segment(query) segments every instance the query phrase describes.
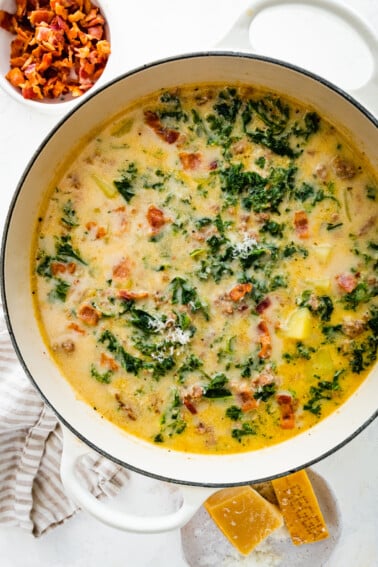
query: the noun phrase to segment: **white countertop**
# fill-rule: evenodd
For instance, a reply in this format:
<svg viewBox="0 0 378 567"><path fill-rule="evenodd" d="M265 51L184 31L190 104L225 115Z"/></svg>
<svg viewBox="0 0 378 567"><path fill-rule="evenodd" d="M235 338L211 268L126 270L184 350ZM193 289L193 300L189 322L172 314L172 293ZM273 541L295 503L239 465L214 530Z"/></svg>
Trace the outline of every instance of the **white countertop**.
<svg viewBox="0 0 378 567"><path fill-rule="evenodd" d="M175 532L146 536L123 533L103 525L82 511L61 526L37 540L17 529L0 528L0 567L101 567L105 564L110 567L182 567L186 565L181 552L180 532ZM103 0L121 13L118 24L122 32L124 51L118 61L120 72L169 55L210 49L224 36L241 12L250 6L248 0L196 0L182 2L175 0L140 0L136 2L123 2L119 0ZM328 481L336 496L342 518L343 528L341 538L328 567L378 567L378 419L346 446L312 468ZM38 146L57 121L57 117L34 113L0 90L0 228L4 221L10 200L24 168ZM139 503L145 511L151 506L152 513L164 504L165 494L156 480L140 479L140 486L144 487ZM365 19L378 36L378 0L344 0L344 4L351 7ZM317 65L317 57L326 43L321 34L315 35L318 44L313 47L311 63ZM288 48L267 54L279 58L290 58L293 54ZM360 70L367 61L355 61L355 68ZM346 88L353 85L343 84L336 70L337 82ZM131 497L120 496L117 506ZM313 567L318 567L315 557Z"/></svg>

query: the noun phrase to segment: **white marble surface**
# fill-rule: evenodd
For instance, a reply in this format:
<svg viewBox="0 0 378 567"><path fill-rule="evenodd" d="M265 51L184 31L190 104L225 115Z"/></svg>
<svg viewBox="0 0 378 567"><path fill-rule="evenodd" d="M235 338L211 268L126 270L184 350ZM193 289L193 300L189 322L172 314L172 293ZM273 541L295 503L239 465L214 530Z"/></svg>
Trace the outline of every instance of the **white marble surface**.
<svg viewBox="0 0 378 567"><path fill-rule="evenodd" d="M82 511L60 527L37 540L17 529L0 528L0 567L99 567L105 565L112 567L181 567L187 565L182 556L179 532L145 536L123 533L104 526ZM187 2L173 0L140 0L136 2L124 2L120 0L104 0L119 17L116 24L122 36L123 52L117 60L120 72L168 55L209 49L220 40L240 13L250 5L247 0L198 0ZM325 478L334 490L340 509L343 522L342 537L328 567L378 567L378 422L377 420L346 446L313 468ZM31 112L0 90L0 227L4 221L10 200L24 168L41 141L57 121L56 117ZM120 507L126 504L136 510L156 512L165 506L167 493L158 482L139 477L113 505ZM340 39L340 35L327 42L321 34L311 33L311 40L314 44L308 60L332 80L332 70L319 65L319 58L325 55L328 65L331 61L330 50ZM336 66L335 81L346 88L357 86L347 83L352 76L349 72L352 67L350 58L355 56L354 67L360 69L369 63L357 46ZM350 6L365 19L378 36L378 0L344 0L344 4ZM284 56L293 57L303 51L299 44L297 49L287 49ZM281 45L271 56L282 57L284 51ZM344 77L339 74L341 66L348 70ZM345 51L338 49L342 59ZM318 567L315 557L313 567Z"/></svg>

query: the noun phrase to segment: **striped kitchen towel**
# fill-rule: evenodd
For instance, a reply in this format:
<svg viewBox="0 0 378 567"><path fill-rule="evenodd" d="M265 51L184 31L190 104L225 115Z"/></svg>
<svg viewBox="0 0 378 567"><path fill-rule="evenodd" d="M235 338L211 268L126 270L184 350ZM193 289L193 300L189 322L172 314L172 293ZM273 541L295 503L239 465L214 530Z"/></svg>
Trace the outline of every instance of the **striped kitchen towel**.
<svg viewBox="0 0 378 567"><path fill-rule="evenodd" d="M45 405L39 395L25 375L18 361L11 344L0 305L0 525L20 527L38 536L72 516L79 508L65 495L59 474L62 446L62 433L60 425L52 411ZM117 465L93 453L82 460L78 473L91 491L96 497L113 496L121 489L127 477L127 472Z"/></svg>

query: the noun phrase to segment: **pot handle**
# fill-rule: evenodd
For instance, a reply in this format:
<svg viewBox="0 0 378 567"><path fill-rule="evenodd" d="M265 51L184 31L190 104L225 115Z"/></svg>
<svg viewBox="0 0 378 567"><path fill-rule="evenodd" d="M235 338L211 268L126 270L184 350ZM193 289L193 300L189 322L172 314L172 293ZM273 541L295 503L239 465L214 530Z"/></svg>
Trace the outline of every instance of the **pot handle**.
<svg viewBox="0 0 378 567"><path fill-rule="evenodd" d="M343 20L353 28L364 41L369 50L372 55L373 69L368 81L361 87L354 89L347 89L349 94L365 105L368 110L378 115L378 39L366 22L362 19L351 9L332 0L254 0L250 5L248 9L243 12L235 22L227 34L217 43L216 48L222 50L234 50L236 49L252 53L256 52L251 41L249 30L252 23L258 14L269 8L277 6L281 7L286 3L291 4L305 5L313 7L317 7L334 14Z"/></svg>
<svg viewBox="0 0 378 567"><path fill-rule="evenodd" d="M80 483L75 471L77 461L92 450L72 434L66 427L62 426L63 432L63 447L60 472L63 485L68 496L82 508L102 522L112 527L135 533L155 533L164 532L180 528L188 522L207 498L218 489L214 488L199 487L180 485L180 489L183 498L181 508L171 513L160 516L140 516L113 509L108 506L104 502L97 499ZM129 471L130 475L134 473Z"/></svg>

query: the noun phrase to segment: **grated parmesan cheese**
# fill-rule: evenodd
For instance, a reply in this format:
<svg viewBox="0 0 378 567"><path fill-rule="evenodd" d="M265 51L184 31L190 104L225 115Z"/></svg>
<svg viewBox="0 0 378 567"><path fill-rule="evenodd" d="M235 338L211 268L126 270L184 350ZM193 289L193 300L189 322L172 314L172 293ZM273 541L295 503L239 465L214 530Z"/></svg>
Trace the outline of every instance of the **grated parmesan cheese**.
<svg viewBox="0 0 378 567"><path fill-rule="evenodd" d="M166 328L167 322L168 321L164 322L160 319L156 318L153 319L149 319L148 322L148 327L152 330L158 333L160 333Z"/></svg>
<svg viewBox="0 0 378 567"><path fill-rule="evenodd" d="M191 338L191 333L187 331L183 331L180 327L175 327L168 332L167 337L168 340L175 343L179 343L181 345L187 345Z"/></svg>
<svg viewBox="0 0 378 567"><path fill-rule="evenodd" d="M257 240L251 236L245 235L243 241L237 243L233 246L233 250L232 254L234 258L242 258L246 259L249 255L253 249L255 249L258 245Z"/></svg>

